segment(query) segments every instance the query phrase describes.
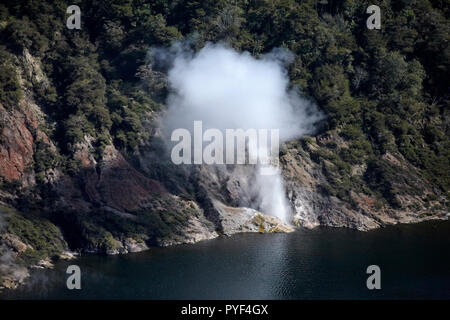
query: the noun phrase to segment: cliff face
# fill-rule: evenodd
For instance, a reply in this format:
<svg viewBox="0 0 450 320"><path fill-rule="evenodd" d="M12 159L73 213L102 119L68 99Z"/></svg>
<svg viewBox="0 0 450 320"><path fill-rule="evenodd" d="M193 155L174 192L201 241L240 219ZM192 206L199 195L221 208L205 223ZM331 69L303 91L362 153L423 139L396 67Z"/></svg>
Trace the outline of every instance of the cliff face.
<svg viewBox="0 0 450 320"><path fill-rule="evenodd" d="M359 184L350 190L348 200L344 201L336 194L331 193L327 190L333 190L330 180L330 175L335 173L341 179L345 179L346 175L341 173L339 176L336 171L336 164L326 159L314 159L314 149L320 148L320 136L312 140L304 148L297 145L288 144L286 152L281 159L283 166L283 175L286 182L286 191L289 199L294 208L294 220L296 224L310 228L322 225L337 227L348 227L364 231L380 227L384 225L400 223L411 223L423 221L430 219L447 219L449 214L447 208L438 206L431 210L428 198L430 194L439 195L431 205L437 204L445 198L436 188L420 176L418 169L411 165L399 154L393 155L387 152L383 157L383 161L394 170L392 185L393 192L398 206L393 208L385 201L380 200L380 194L375 190L371 188L365 177L367 169L358 164L350 168L347 173L350 178L355 180Z"/></svg>
<svg viewBox="0 0 450 320"><path fill-rule="evenodd" d="M3 106L0 105L0 112L2 116L2 121L5 125L2 132L2 144L0 147L0 175L9 181L18 180L26 180L26 176L25 169L32 163L33 145L34 138L27 127L27 123L30 123L30 113L26 114L20 110L15 110L11 113L6 112Z"/></svg>

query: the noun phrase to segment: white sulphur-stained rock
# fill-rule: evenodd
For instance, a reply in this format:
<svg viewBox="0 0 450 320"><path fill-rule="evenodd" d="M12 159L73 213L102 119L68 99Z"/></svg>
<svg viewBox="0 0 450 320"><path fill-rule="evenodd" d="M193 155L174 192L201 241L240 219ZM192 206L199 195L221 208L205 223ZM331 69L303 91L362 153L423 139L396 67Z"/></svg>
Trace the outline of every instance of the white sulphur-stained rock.
<svg viewBox="0 0 450 320"><path fill-rule="evenodd" d="M221 222L224 234L229 235L242 232L260 232L264 233L277 232L293 232L295 229L291 226L283 222L276 217L266 215L254 209L243 207L229 207L214 199L213 203L215 208L219 213L221 217Z"/></svg>

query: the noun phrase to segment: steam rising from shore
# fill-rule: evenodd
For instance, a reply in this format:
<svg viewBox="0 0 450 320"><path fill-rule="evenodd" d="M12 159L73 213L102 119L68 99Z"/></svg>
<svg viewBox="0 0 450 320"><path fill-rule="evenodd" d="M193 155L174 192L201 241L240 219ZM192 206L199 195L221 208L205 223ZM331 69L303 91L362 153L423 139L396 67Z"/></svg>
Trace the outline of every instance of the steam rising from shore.
<svg viewBox="0 0 450 320"><path fill-rule="evenodd" d="M197 53L185 48L180 42L168 49L157 49L152 51L155 63L168 64L168 80L170 92L167 100L168 110L163 121L163 129L167 132L179 128L192 129L194 120L202 120L204 129L215 128L220 130L231 129L279 129L280 143L313 132L315 122L322 116L311 103L299 95L298 91L289 87L289 80L285 66L293 60L293 54L283 49L276 49L259 59L254 58L247 52L240 53L224 45L209 43ZM283 181L280 170L274 170L274 175L261 177L257 173L253 186L257 201L255 207L266 213L276 216L286 221L289 211L289 206L284 192Z"/></svg>

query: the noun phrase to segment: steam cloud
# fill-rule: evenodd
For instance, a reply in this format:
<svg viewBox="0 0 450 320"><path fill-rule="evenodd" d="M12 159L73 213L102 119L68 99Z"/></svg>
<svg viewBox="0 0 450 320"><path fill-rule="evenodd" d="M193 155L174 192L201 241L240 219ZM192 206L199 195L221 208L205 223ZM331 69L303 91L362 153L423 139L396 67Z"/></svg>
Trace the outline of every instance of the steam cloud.
<svg viewBox="0 0 450 320"><path fill-rule="evenodd" d="M246 52L240 53L224 45L208 43L205 47L196 53L188 49L180 42L167 49L157 49L152 52L156 62L168 65L168 81L170 92L167 100L168 110L163 120L163 129L168 133L177 128L192 129L194 120L202 120L204 129L215 128L222 130L229 129L279 129L280 143L314 131L314 124L322 117L313 104L301 97L295 88L290 88L286 65L293 60L293 54L283 49L275 49L258 60ZM253 184L258 203L254 205L264 212L278 217L286 221L290 209L285 195L282 176L278 170L273 176L257 176Z"/></svg>

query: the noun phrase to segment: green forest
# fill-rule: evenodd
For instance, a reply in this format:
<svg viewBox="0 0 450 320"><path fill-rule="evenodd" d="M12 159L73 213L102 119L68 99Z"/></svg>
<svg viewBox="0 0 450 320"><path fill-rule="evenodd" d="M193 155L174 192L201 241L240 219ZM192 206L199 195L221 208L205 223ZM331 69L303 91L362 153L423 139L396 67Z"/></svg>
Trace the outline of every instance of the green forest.
<svg viewBox="0 0 450 320"><path fill-rule="evenodd" d="M148 50L155 46L169 46L176 40L190 40L198 50L208 42L224 43L240 52L247 51L257 58L277 47L284 47L296 55L289 67L291 86L297 86L303 95L312 99L326 116L318 133L323 136L335 133L347 141L348 147L340 147L332 142L310 149L310 137L303 138L297 145L321 165L329 183L323 186L323 193L338 198L352 206L351 190L359 190L376 195L381 201L376 205L397 208L401 206L396 196L400 191L392 185L394 181L408 178L408 173L393 168L382 158L386 153L399 154L420 172L421 178L431 183L442 198L440 206L449 206L450 168L449 108L450 26L450 2L446 0L384 0L376 1L356 0L328 1L306 0L153 0L45 1L23 0L9 0L0 5L0 100L6 111L14 110L28 89L45 114L46 120L42 128L56 145L56 150L51 150L43 140L35 144L33 169L45 201L51 201L51 193L45 187L45 173L55 167L70 176L76 176L82 165L74 156L77 145L86 134L94 138L95 158L100 161L106 146L111 144L130 160L139 151L143 143L152 137L146 128L153 125L148 113L162 111L168 89L158 72L148 67ZM19 66L17 58L25 49L40 60L49 82L20 84L16 71ZM81 8L81 30L66 28L67 7L74 4ZM368 30L366 7L377 4L381 10L381 29ZM362 176L351 176L351 166L363 163L367 168ZM14 190L18 187L12 182L0 181L2 189ZM429 194L429 201L436 200L438 196ZM418 193L422 190L407 190Z"/></svg>

